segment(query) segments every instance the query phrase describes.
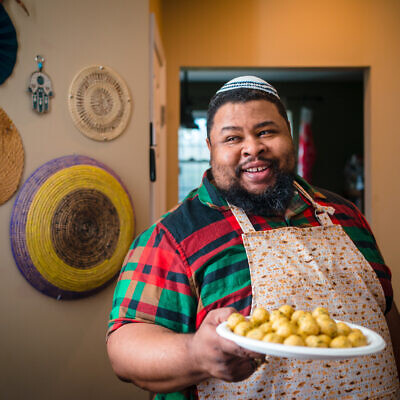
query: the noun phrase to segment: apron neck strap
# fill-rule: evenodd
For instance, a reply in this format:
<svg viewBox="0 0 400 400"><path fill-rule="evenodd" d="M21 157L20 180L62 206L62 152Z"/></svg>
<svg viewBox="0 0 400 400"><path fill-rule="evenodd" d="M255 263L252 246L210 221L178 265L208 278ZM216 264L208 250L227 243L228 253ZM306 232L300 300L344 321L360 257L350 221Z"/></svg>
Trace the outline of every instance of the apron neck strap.
<svg viewBox="0 0 400 400"><path fill-rule="evenodd" d="M316 220L317 219L320 223L320 224L324 226L333 225L333 224L329 216L334 214L335 210L333 207L327 206L323 206L314 201L314 199L310 196L308 192L306 192L295 180L294 182L294 187L308 200L309 200L313 207L314 207Z"/></svg>
<svg viewBox="0 0 400 400"><path fill-rule="evenodd" d="M255 230L247 215L244 211L244 210L229 203L228 204L232 212L240 226L243 232L243 233L254 232Z"/></svg>
<svg viewBox="0 0 400 400"><path fill-rule="evenodd" d="M329 216L334 214L335 210L333 207L323 206L314 201L314 199L294 180L294 187L311 203L314 208L315 212L315 216L322 226L326 226L333 225L333 224ZM255 230L253 226L245 212L240 208L228 203L229 206L232 212L240 226L243 232L243 233L254 232Z"/></svg>

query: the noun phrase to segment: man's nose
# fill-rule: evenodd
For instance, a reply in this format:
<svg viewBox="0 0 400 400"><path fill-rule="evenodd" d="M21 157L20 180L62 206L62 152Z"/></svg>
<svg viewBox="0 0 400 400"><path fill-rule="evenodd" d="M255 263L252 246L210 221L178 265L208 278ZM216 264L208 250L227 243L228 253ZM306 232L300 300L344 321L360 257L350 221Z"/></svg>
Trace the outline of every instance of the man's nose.
<svg viewBox="0 0 400 400"><path fill-rule="evenodd" d="M265 144L258 138L254 136L246 138L243 143L242 154L242 155L246 157L250 156L255 157L256 157L267 151Z"/></svg>

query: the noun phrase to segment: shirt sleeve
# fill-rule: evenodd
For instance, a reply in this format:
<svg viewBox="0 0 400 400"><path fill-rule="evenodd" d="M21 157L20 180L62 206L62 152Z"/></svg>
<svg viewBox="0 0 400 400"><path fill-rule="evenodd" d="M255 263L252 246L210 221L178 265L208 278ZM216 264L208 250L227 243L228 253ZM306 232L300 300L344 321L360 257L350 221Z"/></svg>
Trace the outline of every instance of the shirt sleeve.
<svg viewBox="0 0 400 400"><path fill-rule="evenodd" d="M343 199L339 202L336 198L336 204L334 204L336 211L334 215L340 220L340 223L345 231L352 240L362 254L369 263L376 274L382 287L386 301L385 315L389 312L391 308L393 300L393 291L391 281L391 272L388 266L386 265L375 238L369 225L362 213L358 210L356 206L348 201Z"/></svg>
<svg viewBox="0 0 400 400"><path fill-rule="evenodd" d="M186 333L195 331L195 319L197 307L197 299L191 290L190 279L187 264L179 246L171 235L159 222L140 235L133 243L126 257L117 282L108 326L107 337L113 332L124 324L136 322L155 323L177 332Z"/></svg>
<svg viewBox="0 0 400 400"><path fill-rule="evenodd" d="M385 315L389 312L392 306L393 300L393 290L391 280L391 272L388 266L386 265L375 238L369 225L362 213L356 209L357 215L361 225L367 237L360 240L363 244L360 249L360 250L375 272L381 284L386 300L386 304Z"/></svg>
<svg viewBox="0 0 400 400"><path fill-rule="evenodd" d="M382 287L386 301L385 315L389 312L391 308L393 300L393 291L391 281L391 272L389 268L385 263L375 238L369 225L364 216L352 202L332 192L322 189L318 189L318 192L322 193L326 200L321 202L326 205L335 207L335 212L331 218L335 223L340 224L346 233L351 239L367 261L368 261L375 273Z"/></svg>

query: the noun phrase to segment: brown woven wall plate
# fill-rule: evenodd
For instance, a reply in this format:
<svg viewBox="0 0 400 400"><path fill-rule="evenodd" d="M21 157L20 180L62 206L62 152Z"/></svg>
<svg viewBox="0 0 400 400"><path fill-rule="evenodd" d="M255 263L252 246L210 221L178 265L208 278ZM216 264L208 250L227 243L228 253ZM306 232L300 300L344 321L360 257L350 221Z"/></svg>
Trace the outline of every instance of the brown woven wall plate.
<svg viewBox="0 0 400 400"><path fill-rule="evenodd" d="M0 108L0 205L9 200L18 188L24 165L24 152L21 138L14 124L2 108Z"/></svg>
<svg viewBox="0 0 400 400"><path fill-rule="evenodd" d="M68 100L70 113L76 127L85 135L92 139L99 141L106 141L114 139L122 133L127 126L131 112L132 101L127 86L121 77L114 71L108 67L96 65L85 68L78 73L73 80L70 87Z"/></svg>

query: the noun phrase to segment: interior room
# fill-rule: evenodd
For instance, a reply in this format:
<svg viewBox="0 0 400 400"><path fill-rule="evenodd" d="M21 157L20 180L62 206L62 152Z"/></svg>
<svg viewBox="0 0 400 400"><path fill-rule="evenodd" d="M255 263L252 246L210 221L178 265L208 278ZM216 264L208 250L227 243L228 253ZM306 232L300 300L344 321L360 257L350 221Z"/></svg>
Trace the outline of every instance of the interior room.
<svg viewBox="0 0 400 400"><path fill-rule="evenodd" d="M314 158L307 181L318 187L323 187L337 193L353 202L363 211L364 187L364 132L363 128L364 112L364 79L368 74L368 70L358 68L348 69L304 69L300 68L288 69L208 69L201 68L197 69L183 69L181 73L181 117L178 144L179 174L179 202L194 188L193 183L200 184L202 175L209 165L209 153L205 142L206 136L206 117L209 99L223 84L236 76L245 75L254 75L262 78L273 85L278 91L287 109L292 128L292 135L298 155L299 153L299 138L305 123L306 113L309 117L312 132ZM333 140L347 145L336 147L334 163L328 161L331 153ZM195 119L200 126L194 124Z"/></svg>
<svg viewBox="0 0 400 400"><path fill-rule="evenodd" d="M228 79L242 72L258 73L277 87L288 110L295 144L299 148L304 109L309 112L316 154L313 166L312 183L338 193L354 202L364 213L391 273L395 302L400 305L400 259L397 228L400 218L395 211L400 190L396 171L400 171L400 128L397 118L400 83L400 2L396 0L275 1L271 0L116 0L22 0L3 0L0 5L5 10L0 21L7 29L7 37L0 31L0 106L4 123L14 132L17 142L11 151L18 163L1 171L4 197L0 205L0 301L3 328L1 332L0 397L9 400L32 399L149 399L149 392L118 380L111 367L106 351L106 331L119 269L131 242L200 183L182 176L182 167L189 165L200 180L210 161L204 147L204 119L209 97ZM38 275L35 266L50 270L78 260L79 243L65 254L49 251L48 243L58 231L43 226L53 212L62 223L64 207L80 203L67 196L62 209L56 208L59 184L67 194L83 196L109 209L103 230L122 232L119 240L97 258L93 256L93 265L113 266L113 270L93 278L93 286L79 285L79 296L71 295L76 276L67 277L59 293ZM79 88L90 85L90 68L103 75L119 107L112 122L99 118L112 108L106 93L97 90L92 125L82 109L86 103L79 96ZM45 207L38 207L36 216L27 212L34 204L32 195L40 189ZM31 84L35 72L52 85L39 92ZM182 148L184 135L200 144L194 155ZM66 175L51 187L42 183L51 171ZM185 111L203 126L192 129L183 119ZM82 215L80 233L83 237L91 226ZM84 173L92 174L95 169L96 174L89 189ZM104 186L109 188L104 197L97 194ZM3 167L8 159L0 146ZM29 226L26 237L20 225Z"/></svg>

